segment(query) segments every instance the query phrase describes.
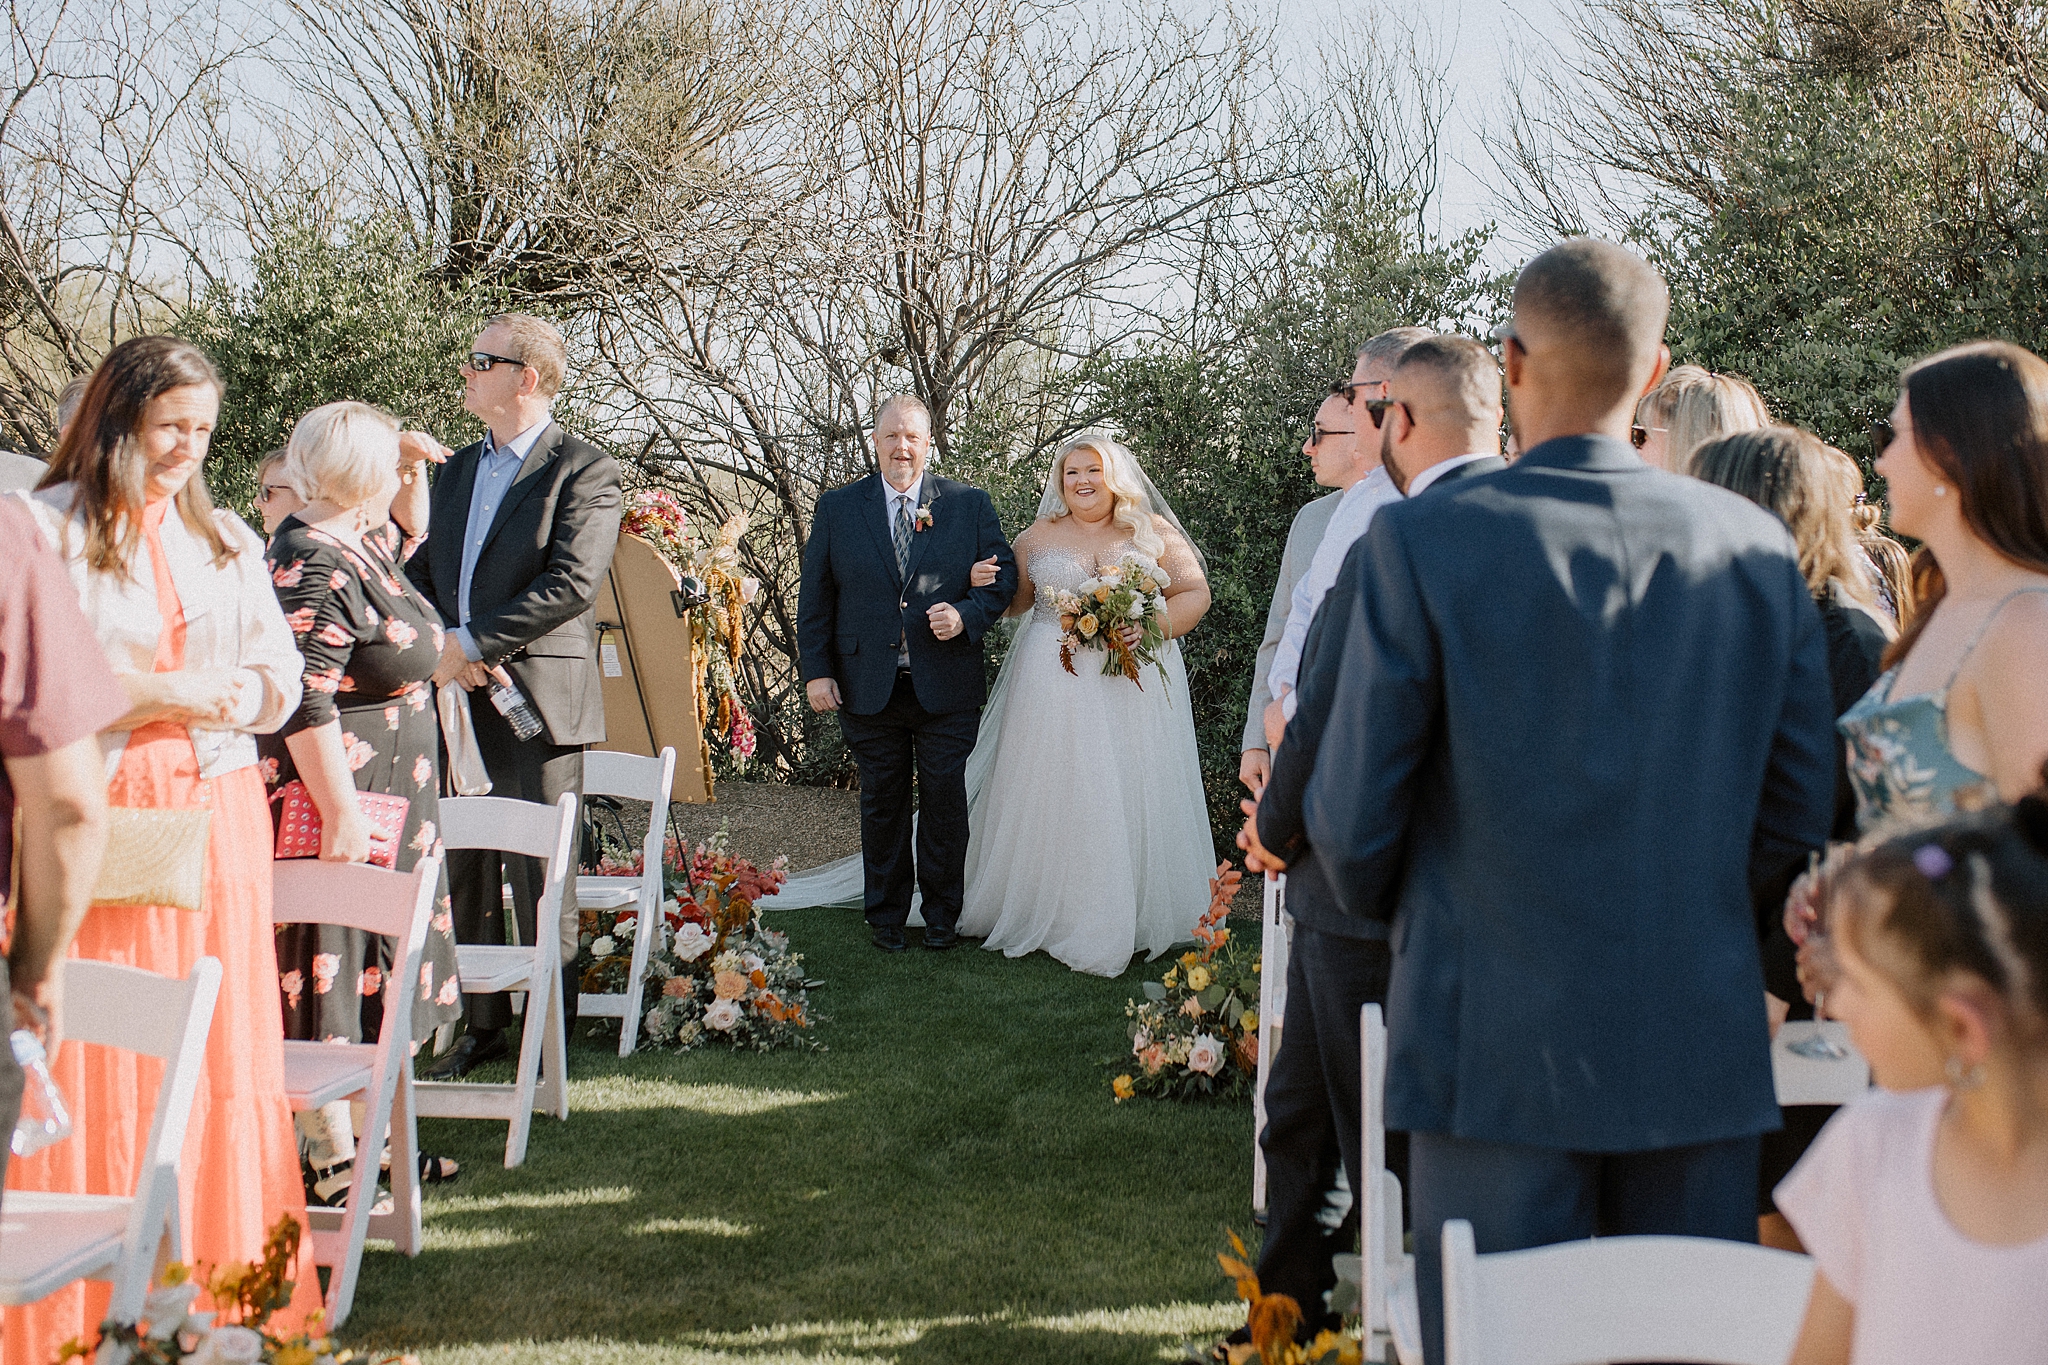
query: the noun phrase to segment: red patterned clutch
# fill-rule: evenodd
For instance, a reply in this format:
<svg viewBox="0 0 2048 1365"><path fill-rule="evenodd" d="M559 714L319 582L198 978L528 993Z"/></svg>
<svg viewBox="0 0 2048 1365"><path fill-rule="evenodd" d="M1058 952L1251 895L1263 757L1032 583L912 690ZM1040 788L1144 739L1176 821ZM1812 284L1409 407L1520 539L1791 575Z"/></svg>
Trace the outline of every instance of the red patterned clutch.
<svg viewBox="0 0 2048 1365"><path fill-rule="evenodd" d="M320 849L322 824L320 815L303 780L295 780L285 785L273 799L282 800L274 857L279 860L318 858ZM394 867L410 803L407 797L359 791L355 794L371 831L369 863L389 869Z"/></svg>

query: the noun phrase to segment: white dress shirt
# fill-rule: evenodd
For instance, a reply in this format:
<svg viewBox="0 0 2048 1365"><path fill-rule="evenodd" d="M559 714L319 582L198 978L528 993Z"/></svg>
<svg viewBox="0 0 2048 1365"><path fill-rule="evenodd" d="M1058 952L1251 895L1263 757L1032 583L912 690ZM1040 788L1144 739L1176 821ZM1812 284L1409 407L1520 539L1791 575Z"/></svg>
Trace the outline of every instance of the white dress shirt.
<svg viewBox="0 0 2048 1365"><path fill-rule="evenodd" d="M1282 700L1283 712L1291 720L1296 703L1295 692L1302 649L1317 608L1335 582L1349 549L1367 530L1375 513L1382 507L1402 498L1383 465L1346 490L1333 515L1307 571L1295 585L1285 630L1268 673L1269 689Z"/></svg>
<svg viewBox="0 0 2048 1365"><path fill-rule="evenodd" d="M899 506L907 507L915 531L915 520L924 475L920 473L907 489L899 491L885 479L883 485L886 500L885 505L892 555L894 548L895 525ZM907 633L899 639L898 662L899 669L909 667Z"/></svg>
<svg viewBox="0 0 2048 1365"><path fill-rule="evenodd" d="M471 582L480 554L498 510L525 459L553 419L550 415L498 447L487 428L479 457L465 532L458 587L458 627L452 633L471 662L481 661L481 654L469 630Z"/></svg>
<svg viewBox="0 0 2048 1365"><path fill-rule="evenodd" d="M1470 453L1447 459L1425 470L1411 481L1406 496L1410 498L1418 496L1443 475L1455 469L1479 460L1496 457L1489 453Z"/></svg>

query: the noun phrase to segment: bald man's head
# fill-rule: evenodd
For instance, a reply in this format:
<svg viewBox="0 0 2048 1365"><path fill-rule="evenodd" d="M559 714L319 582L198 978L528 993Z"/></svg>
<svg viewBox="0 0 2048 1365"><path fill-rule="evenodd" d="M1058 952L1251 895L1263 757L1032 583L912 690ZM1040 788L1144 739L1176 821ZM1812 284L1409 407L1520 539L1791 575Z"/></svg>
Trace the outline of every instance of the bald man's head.
<svg viewBox="0 0 2048 1365"><path fill-rule="evenodd" d="M1657 365L1669 308L1669 291L1657 270L1621 246L1583 236L1563 241L1530 261L1517 280L1513 297L1513 335L1525 351L1542 362L1546 373L1578 390L1576 397L1596 407L1632 400Z"/></svg>
<svg viewBox="0 0 2048 1365"><path fill-rule="evenodd" d="M1414 391L1411 406L1428 408L1441 421L1468 427L1498 427L1501 415L1500 368L1492 355L1482 344L1467 337L1447 334L1431 336L1408 347L1394 372L1404 392Z"/></svg>

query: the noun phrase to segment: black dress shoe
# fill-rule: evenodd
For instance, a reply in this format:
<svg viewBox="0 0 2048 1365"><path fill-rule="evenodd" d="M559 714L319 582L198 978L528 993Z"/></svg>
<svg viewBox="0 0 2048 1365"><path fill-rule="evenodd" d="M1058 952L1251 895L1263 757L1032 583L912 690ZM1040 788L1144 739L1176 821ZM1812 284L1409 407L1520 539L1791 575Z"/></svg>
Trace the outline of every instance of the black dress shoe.
<svg viewBox="0 0 2048 1365"><path fill-rule="evenodd" d="M944 951L952 948L959 942L960 936L956 931L927 929L923 937L923 946L929 951Z"/></svg>
<svg viewBox="0 0 2048 1365"><path fill-rule="evenodd" d="M900 953L906 950L905 936L900 928L879 928L872 931L871 940L876 948L886 953Z"/></svg>
<svg viewBox="0 0 2048 1365"><path fill-rule="evenodd" d="M429 1067L425 1077L431 1081L459 1080L478 1065L508 1056L510 1051L501 1029L482 1034L466 1034L457 1040L449 1052Z"/></svg>

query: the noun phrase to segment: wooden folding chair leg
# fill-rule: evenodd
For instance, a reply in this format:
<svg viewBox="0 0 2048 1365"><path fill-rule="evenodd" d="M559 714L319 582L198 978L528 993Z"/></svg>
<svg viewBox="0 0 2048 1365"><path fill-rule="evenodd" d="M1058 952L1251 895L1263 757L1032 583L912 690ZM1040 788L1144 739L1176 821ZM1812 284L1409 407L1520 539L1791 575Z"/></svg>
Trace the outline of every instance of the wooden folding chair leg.
<svg viewBox="0 0 2048 1365"><path fill-rule="evenodd" d="M566 1079L566 1022L562 992L559 988L548 993L544 1016L543 1049L543 1074L538 1084L534 1103L537 1110L560 1120L566 1120L569 1112Z"/></svg>
<svg viewBox="0 0 2048 1365"><path fill-rule="evenodd" d="M397 1250L410 1258L418 1255L422 1247L422 1197L412 1079L409 1069L401 1072L393 1100L389 1131L391 1158L391 1185L394 1207L389 1215L372 1215L369 1225L369 1236L393 1242Z"/></svg>

